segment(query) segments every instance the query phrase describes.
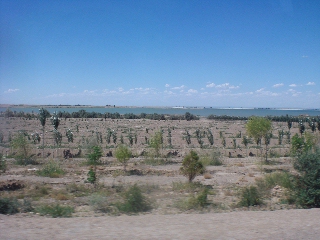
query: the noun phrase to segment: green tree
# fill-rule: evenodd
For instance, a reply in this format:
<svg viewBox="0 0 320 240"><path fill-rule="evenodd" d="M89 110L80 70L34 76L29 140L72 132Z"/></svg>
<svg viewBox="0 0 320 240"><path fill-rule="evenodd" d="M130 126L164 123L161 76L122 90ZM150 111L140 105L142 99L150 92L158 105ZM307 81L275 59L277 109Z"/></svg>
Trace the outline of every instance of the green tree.
<svg viewBox="0 0 320 240"><path fill-rule="evenodd" d="M301 137L302 135L305 131L305 126L302 120L299 120L299 130Z"/></svg>
<svg viewBox="0 0 320 240"><path fill-rule="evenodd" d="M207 137L209 142L211 146L214 144L214 138L212 133L210 129L207 129Z"/></svg>
<svg viewBox="0 0 320 240"><path fill-rule="evenodd" d="M42 126L42 133L43 131L42 138L42 155L44 159L44 146L45 130L46 118L51 115L50 114L46 109L43 108L39 109L39 119Z"/></svg>
<svg viewBox="0 0 320 240"><path fill-rule="evenodd" d="M90 152L87 157L88 157L88 164L95 166L93 167L95 168L90 167L88 174L88 178L87 181L91 183L95 184L97 179L96 176L96 167L99 163L100 158L103 156L102 150L100 146L93 146L92 148L91 146Z"/></svg>
<svg viewBox="0 0 320 240"><path fill-rule="evenodd" d="M187 177L189 182L192 182L195 177L200 174L204 173L205 169L205 168L201 162L199 161L199 157L197 153L195 151L191 150L189 154L185 156L185 157L183 161L182 166L180 169L181 173L185 176Z"/></svg>
<svg viewBox="0 0 320 240"><path fill-rule="evenodd" d="M132 154L130 150L127 146L123 145L119 145L115 151L115 156L119 162L123 165L124 169L125 172L126 170L127 162L128 162L132 155Z"/></svg>
<svg viewBox="0 0 320 240"><path fill-rule="evenodd" d="M187 129L185 129L185 138L188 145L191 144L191 136Z"/></svg>
<svg viewBox="0 0 320 240"><path fill-rule="evenodd" d="M155 132L155 133L152 137L149 142L149 146L155 150L155 155L158 156L160 155L160 150L162 147L163 138L162 134L163 135L162 131L157 131L159 132Z"/></svg>
<svg viewBox="0 0 320 240"><path fill-rule="evenodd" d="M270 141L272 137L273 136L271 132L268 132L264 137L265 144L266 148L265 146L266 151L265 156L265 160L267 163L268 159L267 160L268 153L268 146L270 143Z"/></svg>
<svg viewBox="0 0 320 240"><path fill-rule="evenodd" d="M72 133L71 129L68 128L66 132L66 135L68 139L68 142L72 142L73 144L73 131Z"/></svg>
<svg viewBox="0 0 320 240"><path fill-rule="evenodd" d="M62 141L62 134L58 131L58 127L60 123L60 120L56 112L54 112L50 119L52 124L54 128L53 131L53 135L55 142L57 146L60 146Z"/></svg>
<svg viewBox="0 0 320 240"><path fill-rule="evenodd" d="M11 142L11 146L12 148L17 150L17 158L20 160L24 160L25 166L27 163L27 161L29 157L29 153L30 149L28 140L23 132L18 132L13 138Z"/></svg>
<svg viewBox="0 0 320 240"><path fill-rule="evenodd" d="M91 165L94 165L95 166L99 164L99 160L102 156L103 155L102 150L100 146L92 146L90 150L90 152L87 157L88 157L89 162L87 162Z"/></svg>
<svg viewBox="0 0 320 240"><path fill-rule="evenodd" d="M296 134L292 137L291 144L291 152L295 155L300 155L307 152L312 149L315 145L315 138L310 133L308 134L303 135L305 136L300 136L297 134Z"/></svg>
<svg viewBox="0 0 320 240"><path fill-rule="evenodd" d="M256 142L261 144L261 139L263 138L265 139L266 147L266 156L267 154L267 147L270 141L270 134L272 127L272 123L268 118L254 116L250 118L246 125L246 129L249 136L249 137L253 137L255 141Z"/></svg>

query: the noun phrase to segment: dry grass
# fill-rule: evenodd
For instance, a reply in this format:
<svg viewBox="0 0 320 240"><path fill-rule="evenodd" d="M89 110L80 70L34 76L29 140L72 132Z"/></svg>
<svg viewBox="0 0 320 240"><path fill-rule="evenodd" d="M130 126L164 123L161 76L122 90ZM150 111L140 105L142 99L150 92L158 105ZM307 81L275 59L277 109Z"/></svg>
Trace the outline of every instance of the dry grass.
<svg viewBox="0 0 320 240"><path fill-rule="evenodd" d="M204 173L204 178L207 179L211 179L212 177L213 176L209 173L208 172Z"/></svg>

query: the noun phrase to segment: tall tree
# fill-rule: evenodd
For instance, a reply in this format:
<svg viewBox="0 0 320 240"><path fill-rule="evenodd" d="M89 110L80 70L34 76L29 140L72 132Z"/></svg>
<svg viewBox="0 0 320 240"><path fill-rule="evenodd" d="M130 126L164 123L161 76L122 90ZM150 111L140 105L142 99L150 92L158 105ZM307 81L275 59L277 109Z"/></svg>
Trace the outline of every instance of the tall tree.
<svg viewBox="0 0 320 240"><path fill-rule="evenodd" d="M265 139L266 147L266 156L267 154L267 147L269 143L270 139L270 135L272 127L272 122L268 119L267 118L254 116L250 118L246 125L246 129L249 136L254 138L255 141L258 142L263 138Z"/></svg>
<svg viewBox="0 0 320 240"><path fill-rule="evenodd" d="M42 138L42 155L44 159L44 142L45 134L44 136L45 129L46 119L48 115L48 113L50 117L50 113L46 110L47 109L41 108L39 110L39 119L42 126L42 133L43 131Z"/></svg>

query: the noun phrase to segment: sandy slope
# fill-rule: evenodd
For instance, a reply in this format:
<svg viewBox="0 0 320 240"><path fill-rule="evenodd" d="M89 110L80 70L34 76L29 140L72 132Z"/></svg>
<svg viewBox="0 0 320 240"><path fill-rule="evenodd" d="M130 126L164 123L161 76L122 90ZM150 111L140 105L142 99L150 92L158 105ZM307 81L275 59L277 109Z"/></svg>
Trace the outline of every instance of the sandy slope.
<svg viewBox="0 0 320 240"><path fill-rule="evenodd" d="M296 209L294 210L270 211L248 211L224 213L189 214L167 215L153 215L149 214L136 216L119 216L66 218L58 219L49 218L30 215L19 215L10 216L0 215L0 239L113 239L319 239L320 233L320 209L300 210Z"/></svg>

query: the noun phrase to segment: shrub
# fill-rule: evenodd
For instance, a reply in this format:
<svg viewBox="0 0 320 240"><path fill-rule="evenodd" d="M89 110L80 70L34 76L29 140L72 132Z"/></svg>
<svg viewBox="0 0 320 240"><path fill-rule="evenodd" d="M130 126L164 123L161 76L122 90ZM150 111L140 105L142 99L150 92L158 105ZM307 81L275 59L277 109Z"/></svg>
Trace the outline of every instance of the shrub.
<svg viewBox="0 0 320 240"><path fill-rule="evenodd" d="M148 154L144 160L144 164L149 165L156 166L160 165L164 165L168 164L168 160L167 162L166 160L162 158L157 158L153 156L155 155L151 154Z"/></svg>
<svg viewBox="0 0 320 240"><path fill-rule="evenodd" d="M92 165L96 166L96 165L100 164L99 158L100 159L101 158L103 154L101 148L102 147L96 146L92 146L90 150L90 152L87 157L88 157L87 163L88 165Z"/></svg>
<svg viewBox="0 0 320 240"><path fill-rule="evenodd" d="M239 203L239 206L247 207L252 206L258 205L262 204L262 202L260 194L257 188L258 187L252 186L248 187L245 187L241 192L241 199Z"/></svg>
<svg viewBox="0 0 320 240"><path fill-rule="evenodd" d="M199 206L203 208L204 207L207 205L208 205L207 198L208 193L208 189L206 188L197 196L196 200L197 198L197 204L198 202Z"/></svg>
<svg viewBox="0 0 320 240"><path fill-rule="evenodd" d="M107 213L111 211L111 209L110 205L109 205L106 197L100 194L96 193L92 195L91 195L89 199L89 203L93 208L95 211L104 212L102 213Z"/></svg>
<svg viewBox="0 0 320 240"><path fill-rule="evenodd" d="M156 132L155 133L151 138L150 141L149 146L154 149L155 153L155 156L159 156L160 154L160 149L162 148L163 140L163 133L161 129L160 131Z"/></svg>
<svg viewBox="0 0 320 240"><path fill-rule="evenodd" d="M300 174L297 180L296 192L297 196L297 203L304 207L320 207L320 150L318 149L314 152L307 152L297 157L294 163L294 167Z"/></svg>
<svg viewBox="0 0 320 240"><path fill-rule="evenodd" d="M205 156L201 157L200 161L205 167L210 165L213 166L221 166L223 163L221 159L221 153L219 151L215 150L213 150L210 154Z"/></svg>
<svg viewBox="0 0 320 240"><path fill-rule="evenodd" d="M183 161L182 166L180 169L180 170L184 176L188 177L189 182L193 182L192 181L198 174L200 174L204 173L205 169L205 168L201 162L199 161L199 157L196 152L195 153L192 149L189 154L185 157Z"/></svg>
<svg viewBox="0 0 320 240"><path fill-rule="evenodd" d="M92 166L89 170L88 175L87 173L88 178L87 176L87 182L92 183L90 184L95 184L96 180L96 174Z"/></svg>
<svg viewBox="0 0 320 240"><path fill-rule="evenodd" d="M201 183L197 182L185 182L187 183L181 182L174 182L173 181L172 186L173 191L180 191L193 192L201 190L203 187L203 185Z"/></svg>
<svg viewBox="0 0 320 240"><path fill-rule="evenodd" d="M38 175L46 177L54 178L58 178L65 173L63 169L60 167L59 163L56 162L52 160L50 160L50 161L46 163L42 169L38 171Z"/></svg>
<svg viewBox="0 0 320 240"><path fill-rule="evenodd" d="M185 200L179 201L176 203L176 207L177 207L182 210L201 209L207 206L208 204L207 197L209 190L206 188L205 188L196 196L192 196Z"/></svg>
<svg viewBox="0 0 320 240"><path fill-rule="evenodd" d="M266 196L270 195L270 190L276 186L280 186L287 189L286 196L288 198L292 198L292 194L295 187L295 180L294 176L287 172L272 172L274 173L267 174L262 178L256 179L256 184L258 188L261 195L266 195Z"/></svg>
<svg viewBox="0 0 320 240"><path fill-rule="evenodd" d="M30 157L24 158L22 156L18 156L14 159L16 160L16 164L19 165L38 165L39 163L38 161Z"/></svg>
<svg viewBox="0 0 320 240"><path fill-rule="evenodd" d="M118 203L117 205L118 209L122 212L131 213L145 212L151 209L151 207L145 196L142 193L140 188L135 184L127 190L124 194L124 203Z"/></svg>
<svg viewBox="0 0 320 240"><path fill-rule="evenodd" d="M53 206L48 205L44 205L37 208L36 207L36 212L43 216L45 215L49 215L54 218L61 217L71 217L73 212L74 212L74 208L69 206L62 206L58 204L57 204Z"/></svg>
<svg viewBox="0 0 320 240"><path fill-rule="evenodd" d="M6 159L2 156L4 155L0 153L0 172L3 172L4 173L7 169Z"/></svg>
<svg viewBox="0 0 320 240"><path fill-rule="evenodd" d="M115 156L119 162L123 165L124 169L125 172L126 170L127 162L129 161L131 156L132 156L132 154L130 150L127 146L123 145L119 145L121 146L118 146L115 152Z"/></svg>
<svg viewBox="0 0 320 240"><path fill-rule="evenodd" d="M23 204L20 206L21 212L31 212L35 209L34 208L32 205L30 200L24 198L23 200Z"/></svg>
<svg viewBox="0 0 320 240"><path fill-rule="evenodd" d="M273 172L275 173L267 174L265 177L265 181L267 185L270 189L277 185L289 189L293 189L294 187L293 182L293 178L291 174L286 172Z"/></svg>
<svg viewBox="0 0 320 240"><path fill-rule="evenodd" d="M19 205L17 200L16 199L4 198L0 198L0 213L3 214L14 214L19 212Z"/></svg>

